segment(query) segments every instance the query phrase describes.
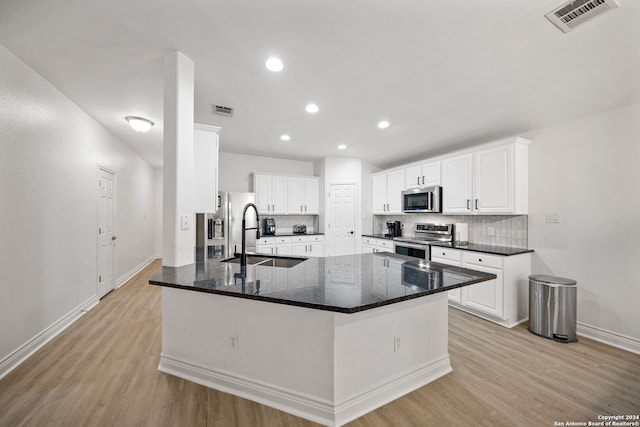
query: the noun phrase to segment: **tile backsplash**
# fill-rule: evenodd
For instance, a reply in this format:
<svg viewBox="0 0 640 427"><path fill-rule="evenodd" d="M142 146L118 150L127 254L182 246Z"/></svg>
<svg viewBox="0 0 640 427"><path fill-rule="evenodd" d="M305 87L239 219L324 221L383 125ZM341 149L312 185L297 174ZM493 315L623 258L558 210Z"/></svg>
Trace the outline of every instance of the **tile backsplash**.
<svg viewBox="0 0 640 427"><path fill-rule="evenodd" d="M445 223L468 223L468 241L474 243L523 248L528 247L528 215L485 215L481 216L429 214L409 214L405 215L375 215L372 233L377 234L386 232L386 221L400 221L402 225L402 235L413 235L413 227L416 222Z"/></svg>
<svg viewBox="0 0 640 427"><path fill-rule="evenodd" d="M276 227L276 232L279 233L292 232L293 228L293 225L301 224L306 225L308 233L316 232L319 228L319 215L272 215L268 217L275 219Z"/></svg>

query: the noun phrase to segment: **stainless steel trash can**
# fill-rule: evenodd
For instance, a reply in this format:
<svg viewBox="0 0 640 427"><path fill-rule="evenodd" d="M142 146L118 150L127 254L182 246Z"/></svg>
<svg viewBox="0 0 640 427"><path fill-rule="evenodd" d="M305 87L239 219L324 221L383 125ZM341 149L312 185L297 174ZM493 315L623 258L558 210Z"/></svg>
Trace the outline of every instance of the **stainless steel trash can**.
<svg viewBox="0 0 640 427"><path fill-rule="evenodd" d="M529 280L529 331L537 335L560 342L567 343L577 341L576 326L576 304L577 284L575 280L545 275L530 275Z"/></svg>

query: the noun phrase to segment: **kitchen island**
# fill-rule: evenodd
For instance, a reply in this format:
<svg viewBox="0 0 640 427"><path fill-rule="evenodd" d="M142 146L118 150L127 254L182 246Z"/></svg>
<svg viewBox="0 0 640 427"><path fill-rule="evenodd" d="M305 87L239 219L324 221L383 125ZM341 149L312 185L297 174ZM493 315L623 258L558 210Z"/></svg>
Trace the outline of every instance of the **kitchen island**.
<svg viewBox="0 0 640 427"><path fill-rule="evenodd" d="M388 253L376 253L322 258L296 259L291 257L275 262L247 266L246 274L242 277L239 264L198 256L195 264L174 268L165 266L149 282L162 287L163 345L159 370L216 389L244 397L329 426L339 426L434 380L451 371L448 353L447 291L496 278L495 275Z"/></svg>

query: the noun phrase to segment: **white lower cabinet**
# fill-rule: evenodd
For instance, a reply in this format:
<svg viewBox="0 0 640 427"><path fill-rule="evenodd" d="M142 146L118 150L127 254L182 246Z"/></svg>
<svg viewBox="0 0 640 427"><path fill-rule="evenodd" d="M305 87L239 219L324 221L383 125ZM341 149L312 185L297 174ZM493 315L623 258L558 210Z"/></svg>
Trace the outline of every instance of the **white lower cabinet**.
<svg viewBox="0 0 640 427"><path fill-rule="evenodd" d="M449 291L449 302L452 306L507 327L512 327L528 319L528 278L531 273L531 253L508 256L502 256L478 252L443 248L433 246L431 252L431 261L452 265L496 275L496 279ZM447 283L447 276L442 279Z"/></svg>
<svg viewBox="0 0 640 427"><path fill-rule="evenodd" d="M389 252L394 252L394 245L393 240L385 239L381 239L362 236L362 244L361 253L366 253Z"/></svg>
<svg viewBox="0 0 640 427"><path fill-rule="evenodd" d="M324 235L312 235L308 236L288 236L262 237L257 243L256 253L275 255L287 255L311 257L323 257L325 254Z"/></svg>

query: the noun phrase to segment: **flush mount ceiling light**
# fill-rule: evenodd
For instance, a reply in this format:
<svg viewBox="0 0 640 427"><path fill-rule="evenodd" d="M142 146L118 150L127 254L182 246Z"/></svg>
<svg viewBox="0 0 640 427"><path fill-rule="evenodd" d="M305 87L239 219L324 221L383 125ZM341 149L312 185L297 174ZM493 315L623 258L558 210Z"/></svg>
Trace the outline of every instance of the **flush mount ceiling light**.
<svg viewBox="0 0 640 427"><path fill-rule="evenodd" d="M344 144L341 144L336 147L340 150L344 150L348 147Z"/></svg>
<svg viewBox="0 0 640 427"><path fill-rule="evenodd" d="M282 134L284 135L281 135L280 139L283 141L288 141L292 138L288 135L286 134Z"/></svg>
<svg viewBox="0 0 640 427"><path fill-rule="evenodd" d="M319 111L319 107L317 105L313 104L308 104L305 108L305 110L309 113L315 113Z"/></svg>
<svg viewBox="0 0 640 427"><path fill-rule="evenodd" d="M391 124L387 121L383 121L385 120L381 121L377 124L377 126L378 128L383 129L388 128L390 125Z"/></svg>
<svg viewBox="0 0 640 427"><path fill-rule="evenodd" d="M274 72L278 72L283 70L283 64L281 60L279 58L275 57L270 57L265 63L266 68Z"/></svg>
<svg viewBox="0 0 640 427"><path fill-rule="evenodd" d="M138 132L145 132L149 131L154 124L154 122L144 118L133 116L126 116L125 118L132 128Z"/></svg>

